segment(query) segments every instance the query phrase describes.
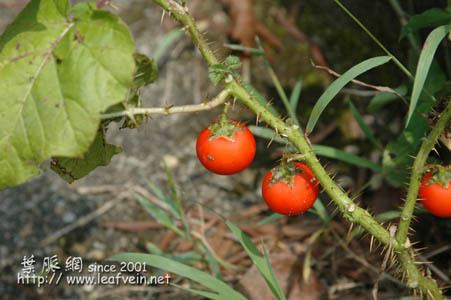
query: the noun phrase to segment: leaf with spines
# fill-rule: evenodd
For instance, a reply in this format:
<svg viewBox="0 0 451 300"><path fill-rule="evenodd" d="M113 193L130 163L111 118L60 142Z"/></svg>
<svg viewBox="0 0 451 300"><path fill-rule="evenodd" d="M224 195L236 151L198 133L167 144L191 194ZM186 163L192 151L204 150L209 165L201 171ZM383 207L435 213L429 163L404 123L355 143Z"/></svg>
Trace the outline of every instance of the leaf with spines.
<svg viewBox="0 0 451 300"><path fill-rule="evenodd" d="M116 16L108 12L95 10L95 4L82 3L70 8L69 0L54 0L44 1L32 0L7 28L0 38L0 129L0 189L20 184L39 173L40 164L51 157L59 156L68 157L80 157L87 151L96 136L100 121L99 115L109 107L125 100L132 84L135 67L133 56L135 49L133 39L125 24Z"/></svg>

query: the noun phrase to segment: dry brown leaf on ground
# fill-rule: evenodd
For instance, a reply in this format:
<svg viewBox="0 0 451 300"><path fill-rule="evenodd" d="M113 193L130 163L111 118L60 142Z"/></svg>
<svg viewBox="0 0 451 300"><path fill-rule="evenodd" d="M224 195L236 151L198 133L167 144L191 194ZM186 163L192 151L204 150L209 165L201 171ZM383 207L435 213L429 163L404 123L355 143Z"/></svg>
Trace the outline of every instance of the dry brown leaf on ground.
<svg viewBox="0 0 451 300"><path fill-rule="evenodd" d="M299 257L288 251L278 253L274 252L270 254L270 261L275 275L285 295L288 300L316 300L321 298L324 287L315 274L312 272L307 282L302 281L302 264L299 262L303 261L303 256ZM274 297L270 289L262 278L256 266L254 264L245 274L241 279L240 282L246 292L249 299L254 300L272 300Z"/></svg>
<svg viewBox="0 0 451 300"><path fill-rule="evenodd" d="M111 0L96 0L96 5L97 9L101 9L102 8L110 5L111 4Z"/></svg>
<svg viewBox="0 0 451 300"><path fill-rule="evenodd" d="M193 249L194 244L190 241L184 240L180 240L177 245L174 251L177 252L185 252L190 250Z"/></svg>
<svg viewBox="0 0 451 300"><path fill-rule="evenodd" d="M241 220L242 219L247 220L250 218L260 214L262 212L267 210L268 208L266 204L264 203L260 203L262 204L257 204L245 209L245 210L241 212L238 218Z"/></svg>
<svg viewBox="0 0 451 300"><path fill-rule="evenodd" d="M242 230L252 238L252 237L256 237L261 238L264 236L276 236L279 231L278 227L280 227L278 225L273 223L268 223L270 224L264 224L257 227L253 225L246 225L242 226Z"/></svg>
<svg viewBox="0 0 451 300"><path fill-rule="evenodd" d="M167 231L163 234L157 247L163 251L167 250L167 249L170 245L170 244L177 236L175 232L171 230Z"/></svg>
<svg viewBox="0 0 451 300"><path fill-rule="evenodd" d="M255 37L259 36L273 48L278 49L283 49L283 44L278 37L271 32L267 27L256 18L253 8L253 4L252 0L223 0L223 2L229 9L229 13L231 20L231 27L230 34L231 38L237 41L242 45L248 47L253 47L255 43Z"/></svg>
<svg viewBox="0 0 451 300"><path fill-rule="evenodd" d="M3 0L1 4L0 2L0 8L11 9L19 9L23 7L27 2L26 0L9 0L7 1Z"/></svg>
<svg viewBox="0 0 451 300"><path fill-rule="evenodd" d="M298 240L302 239L313 234L314 232L318 230L318 226L299 226L299 224L294 224L292 225L286 225L282 227L281 232L285 237L290 238L294 238Z"/></svg>
<svg viewBox="0 0 451 300"><path fill-rule="evenodd" d="M256 32L259 37L266 42L267 42L269 46L273 49L279 50L284 48L282 41L265 26L267 25L265 25L259 21L257 21L256 26Z"/></svg>
<svg viewBox="0 0 451 300"><path fill-rule="evenodd" d="M251 0L222 0L229 8L229 12L232 23L231 31L230 34L233 39L238 41L244 46L249 47L253 46L256 34L256 26L257 22L255 14L253 10L253 5Z"/></svg>

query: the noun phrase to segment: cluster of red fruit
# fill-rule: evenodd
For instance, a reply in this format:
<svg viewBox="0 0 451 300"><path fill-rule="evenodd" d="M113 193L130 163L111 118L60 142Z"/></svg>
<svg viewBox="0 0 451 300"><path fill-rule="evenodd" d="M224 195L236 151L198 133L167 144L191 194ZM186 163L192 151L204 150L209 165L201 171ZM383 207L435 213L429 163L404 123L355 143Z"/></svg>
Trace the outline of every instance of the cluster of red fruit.
<svg viewBox="0 0 451 300"><path fill-rule="evenodd" d="M237 173L241 171L251 164L256 154L256 142L254 136L245 124L233 121L229 121L226 126L220 126L216 123L214 123L200 133L197 139L196 149L198 158L205 168L214 173L222 175L229 175ZM298 162L289 163L285 161L278 166L270 171L268 171L264 177L262 185L262 194L265 201L271 210L277 213L291 216L303 213L312 207L317 197L319 189L318 182L313 173L306 164Z"/></svg>
<svg viewBox="0 0 451 300"><path fill-rule="evenodd" d="M222 175L230 175L240 172L252 163L256 153L256 142L254 136L244 123L228 120L225 124L221 122L213 123L199 134L196 146L197 156L204 167L214 173ZM299 162L290 162L283 160L281 164L266 173L262 183L262 195L269 208L274 212L290 216L303 213L312 207L318 195L319 189L319 182L306 164ZM451 217L451 180L446 179L447 182L437 182L432 180L433 174L428 171L422 181L419 193L423 205L431 214L441 217Z"/></svg>

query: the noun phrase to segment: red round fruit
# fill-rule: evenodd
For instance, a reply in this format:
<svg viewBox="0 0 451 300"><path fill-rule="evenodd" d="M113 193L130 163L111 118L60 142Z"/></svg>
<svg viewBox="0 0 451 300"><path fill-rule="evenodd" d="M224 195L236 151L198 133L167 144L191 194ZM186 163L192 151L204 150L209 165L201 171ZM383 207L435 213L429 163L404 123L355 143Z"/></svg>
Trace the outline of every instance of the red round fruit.
<svg viewBox="0 0 451 300"><path fill-rule="evenodd" d="M222 175L228 175L240 172L252 163L256 153L256 142L254 137L246 125L238 122L232 122L232 133L228 136L217 136L210 128L205 128L199 135L197 139L196 148L197 155L199 160L205 168L214 173Z"/></svg>
<svg viewBox="0 0 451 300"><path fill-rule="evenodd" d="M270 171L265 175L262 186L262 195L266 203L271 210L277 213L290 216L303 213L312 207L318 195L319 190L318 181L311 170L305 163L294 163L295 168L295 172L284 179L279 179L275 180L273 177L273 172L280 172L277 168Z"/></svg>
<svg viewBox="0 0 451 300"><path fill-rule="evenodd" d="M451 180L449 180L446 186L438 182L430 182L433 173L427 172L423 178L419 190L419 194L424 208L432 214L439 217L451 217Z"/></svg>

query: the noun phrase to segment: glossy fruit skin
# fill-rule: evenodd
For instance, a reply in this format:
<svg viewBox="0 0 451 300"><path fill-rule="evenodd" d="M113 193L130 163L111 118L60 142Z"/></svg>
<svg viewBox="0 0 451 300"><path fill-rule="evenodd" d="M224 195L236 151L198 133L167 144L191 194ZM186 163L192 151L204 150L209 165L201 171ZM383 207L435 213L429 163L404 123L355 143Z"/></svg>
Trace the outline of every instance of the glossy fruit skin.
<svg viewBox="0 0 451 300"><path fill-rule="evenodd" d="M205 128L198 136L196 144L196 151L199 160L205 168L214 173L222 175L230 175L240 172L251 164L256 154L256 142L253 135L246 125L235 121L235 124L238 128L234 133L232 138L222 137L216 138L212 137L212 132L209 128Z"/></svg>
<svg viewBox="0 0 451 300"><path fill-rule="evenodd" d="M303 163L294 163L297 168L303 171L294 175L294 180L292 186L288 183L283 181L279 181L275 183L271 183L272 175L273 177L272 171L267 172L262 183L262 196L269 208L273 211L277 213L289 216L297 215L305 212L312 207L318 195L319 190L318 181L308 166Z"/></svg>
<svg viewBox="0 0 451 300"><path fill-rule="evenodd" d="M444 218L451 217L451 179L448 183L448 187L447 188L438 183L430 183L428 182L432 175L430 172L425 174L424 178L422 179L421 184L419 190L419 194L422 203L425 209L435 216Z"/></svg>

